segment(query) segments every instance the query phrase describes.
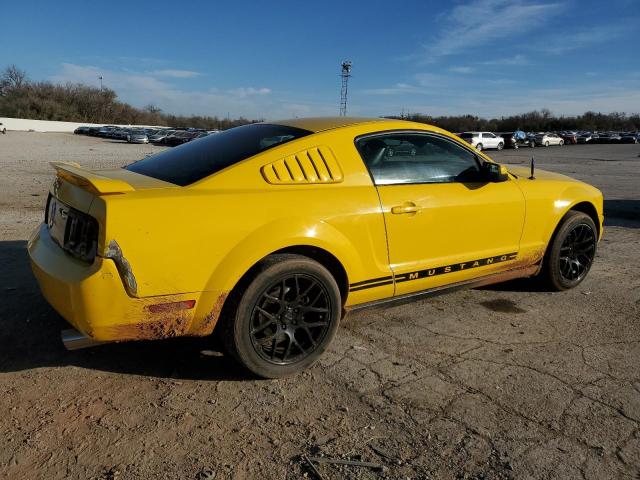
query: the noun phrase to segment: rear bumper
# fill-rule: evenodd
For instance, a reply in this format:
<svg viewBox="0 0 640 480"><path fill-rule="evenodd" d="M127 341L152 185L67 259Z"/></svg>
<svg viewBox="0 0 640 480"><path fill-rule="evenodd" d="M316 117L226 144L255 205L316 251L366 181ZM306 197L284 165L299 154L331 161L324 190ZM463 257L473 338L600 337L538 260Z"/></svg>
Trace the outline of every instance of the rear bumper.
<svg viewBox="0 0 640 480"><path fill-rule="evenodd" d="M80 332L95 341L112 341L165 338L186 335L205 335L212 332L220 309L204 312L202 306L220 303L217 296L200 292L139 298L130 296L126 291L117 268L113 260L97 257L92 264L81 262L63 251L51 238L44 223L34 231L28 243L28 250L33 271L43 295L50 305L67 321ZM151 305L167 304L195 300L196 308L178 310L150 309Z"/></svg>

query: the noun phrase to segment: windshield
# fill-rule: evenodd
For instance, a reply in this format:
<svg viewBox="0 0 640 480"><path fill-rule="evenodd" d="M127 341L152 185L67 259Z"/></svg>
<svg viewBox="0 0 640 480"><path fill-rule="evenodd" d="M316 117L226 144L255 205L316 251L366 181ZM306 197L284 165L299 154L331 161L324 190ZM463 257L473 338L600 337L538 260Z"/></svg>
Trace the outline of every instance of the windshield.
<svg viewBox="0 0 640 480"><path fill-rule="evenodd" d="M146 158L125 167L128 170L179 185L184 186L191 184L236 163L281 144L303 137L312 133L306 130L282 125L258 124L251 124L226 130L163 152Z"/></svg>

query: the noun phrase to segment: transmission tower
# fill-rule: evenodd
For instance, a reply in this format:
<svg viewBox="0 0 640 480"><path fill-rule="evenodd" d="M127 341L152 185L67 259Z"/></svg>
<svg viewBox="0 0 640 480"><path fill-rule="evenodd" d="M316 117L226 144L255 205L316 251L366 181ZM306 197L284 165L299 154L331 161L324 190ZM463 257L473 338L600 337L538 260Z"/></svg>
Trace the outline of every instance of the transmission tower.
<svg viewBox="0 0 640 480"><path fill-rule="evenodd" d="M342 68L341 73L341 88L340 111L340 116L346 116L347 108L348 79L351 77L350 71L351 73L352 61L343 61L341 65Z"/></svg>

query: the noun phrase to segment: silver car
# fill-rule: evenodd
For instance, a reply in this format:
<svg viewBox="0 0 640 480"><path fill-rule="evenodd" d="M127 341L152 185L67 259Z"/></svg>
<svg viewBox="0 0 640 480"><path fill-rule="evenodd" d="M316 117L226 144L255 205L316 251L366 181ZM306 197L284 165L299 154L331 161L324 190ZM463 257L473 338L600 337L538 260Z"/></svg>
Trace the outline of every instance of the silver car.
<svg viewBox="0 0 640 480"><path fill-rule="evenodd" d="M553 145L557 145L561 146L564 145L564 140L559 135L552 133L547 133L543 134L538 134L534 137L535 139L535 144L547 147Z"/></svg>
<svg viewBox="0 0 640 480"><path fill-rule="evenodd" d="M162 142L167 136L175 132L175 130L161 130L148 137L149 141L154 143L158 142Z"/></svg>
<svg viewBox="0 0 640 480"><path fill-rule="evenodd" d="M130 143L144 144L148 144L149 142L148 136L144 130L132 130L127 137L127 142Z"/></svg>

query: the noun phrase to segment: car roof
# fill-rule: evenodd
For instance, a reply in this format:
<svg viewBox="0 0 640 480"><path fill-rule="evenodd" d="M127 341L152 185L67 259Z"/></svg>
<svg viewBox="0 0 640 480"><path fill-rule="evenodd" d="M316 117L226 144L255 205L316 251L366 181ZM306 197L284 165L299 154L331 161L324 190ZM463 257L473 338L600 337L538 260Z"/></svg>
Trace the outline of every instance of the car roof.
<svg viewBox="0 0 640 480"><path fill-rule="evenodd" d="M306 130L316 133L332 129L360 124L376 122L393 121L392 119L382 118L350 117L311 117L309 118L299 118L274 121L268 121L263 123L289 126Z"/></svg>

